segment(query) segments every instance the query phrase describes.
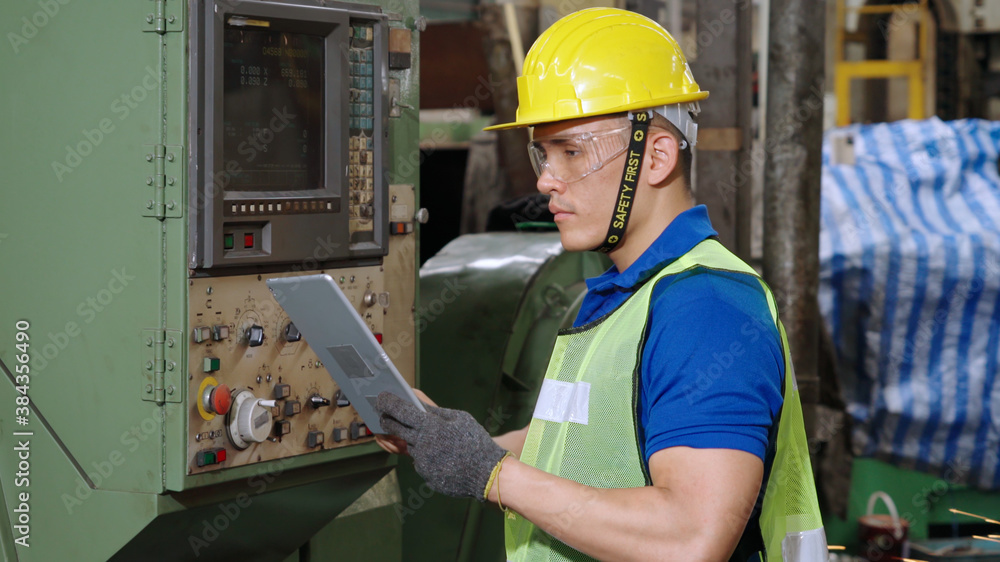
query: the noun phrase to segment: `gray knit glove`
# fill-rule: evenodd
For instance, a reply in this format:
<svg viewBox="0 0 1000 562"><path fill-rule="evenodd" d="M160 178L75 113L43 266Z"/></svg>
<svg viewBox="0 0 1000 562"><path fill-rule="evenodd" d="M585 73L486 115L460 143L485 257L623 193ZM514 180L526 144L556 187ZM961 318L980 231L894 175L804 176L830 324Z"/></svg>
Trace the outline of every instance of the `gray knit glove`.
<svg viewBox="0 0 1000 562"><path fill-rule="evenodd" d="M469 413L464 411L427 406L427 412L422 412L414 405L388 392L381 392L376 401L376 409L380 415L380 424L386 433L405 439L416 470L434 491L454 497L472 497L484 502L484 491L494 469L506 454L505 450L494 442L488 433Z"/></svg>

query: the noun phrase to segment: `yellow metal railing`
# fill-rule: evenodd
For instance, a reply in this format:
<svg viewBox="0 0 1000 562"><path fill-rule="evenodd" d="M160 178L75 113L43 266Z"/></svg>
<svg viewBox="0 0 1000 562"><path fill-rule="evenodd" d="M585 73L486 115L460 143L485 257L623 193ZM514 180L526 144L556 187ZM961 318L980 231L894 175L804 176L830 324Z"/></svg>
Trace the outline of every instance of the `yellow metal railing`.
<svg viewBox="0 0 1000 562"><path fill-rule="evenodd" d="M850 85L852 80L903 77L908 79L908 117L912 119L924 119L925 84L924 72L927 53L929 12L927 6L927 0L921 0L915 3L888 5L876 5L853 7L846 5L846 0L837 0L837 26L835 44L835 91L837 107L836 124L841 127L850 123L851 96ZM891 14L898 13L919 19L918 54L916 60L876 60L844 61L844 45L852 39L846 28L848 12L866 15Z"/></svg>

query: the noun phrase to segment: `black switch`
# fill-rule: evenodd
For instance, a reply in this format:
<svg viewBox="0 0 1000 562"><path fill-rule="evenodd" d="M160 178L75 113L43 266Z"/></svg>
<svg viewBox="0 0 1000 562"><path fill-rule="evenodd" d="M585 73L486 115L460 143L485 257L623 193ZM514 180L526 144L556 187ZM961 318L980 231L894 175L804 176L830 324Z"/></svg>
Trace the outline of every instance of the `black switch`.
<svg viewBox="0 0 1000 562"><path fill-rule="evenodd" d="M291 432L290 422L286 420L279 420L275 422L274 429L274 434L277 436L282 436L287 434Z"/></svg>
<svg viewBox="0 0 1000 562"><path fill-rule="evenodd" d="M274 388L274 399L282 399L287 398L290 394L290 384L277 384Z"/></svg>
<svg viewBox="0 0 1000 562"><path fill-rule="evenodd" d="M323 444L324 440L324 433L321 431L310 431L307 436L307 443L308 447L313 448Z"/></svg>
<svg viewBox="0 0 1000 562"><path fill-rule="evenodd" d="M321 396L313 394L309 399L310 404L313 408L317 408L325 406L329 406L332 402L330 400Z"/></svg>
<svg viewBox="0 0 1000 562"><path fill-rule="evenodd" d="M334 442L340 442L348 438L347 432L347 428L335 428L332 434Z"/></svg>
<svg viewBox="0 0 1000 562"><path fill-rule="evenodd" d="M290 400L285 402L284 411L284 416L292 416L297 414L301 412L301 403L296 400Z"/></svg>
<svg viewBox="0 0 1000 562"><path fill-rule="evenodd" d="M294 324L290 322L284 327L284 337L286 341L291 342L296 342L301 340L301 334Z"/></svg>

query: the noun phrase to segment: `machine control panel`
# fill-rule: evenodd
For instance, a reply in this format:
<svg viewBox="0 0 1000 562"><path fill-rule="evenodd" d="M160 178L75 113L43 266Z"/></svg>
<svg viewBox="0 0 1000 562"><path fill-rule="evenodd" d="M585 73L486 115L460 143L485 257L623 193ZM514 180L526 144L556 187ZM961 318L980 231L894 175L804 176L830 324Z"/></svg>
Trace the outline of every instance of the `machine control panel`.
<svg viewBox="0 0 1000 562"><path fill-rule="evenodd" d="M188 384L189 408L188 423L188 474L192 474L278 459L371 441L372 435L364 423L266 287L266 276L255 275L194 278L189 280L190 308ZM384 273L379 265L305 272L273 274L269 277L326 273L334 278L376 337L381 336L390 297L384 289Z"/></svg>

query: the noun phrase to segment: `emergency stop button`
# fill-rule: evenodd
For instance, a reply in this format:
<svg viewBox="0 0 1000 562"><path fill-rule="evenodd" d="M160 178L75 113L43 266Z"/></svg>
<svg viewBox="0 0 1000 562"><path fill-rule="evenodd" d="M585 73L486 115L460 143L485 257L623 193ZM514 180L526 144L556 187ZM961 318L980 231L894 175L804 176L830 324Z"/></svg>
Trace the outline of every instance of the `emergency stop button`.
<svg viewBox="0 0 1000 562"><path fill-rule="evenodd" d="M203 397L203 404L208 412L224 415L229 412L232 402L231 390L224 383L217 386L210 386L205 389Z"/></svg>

